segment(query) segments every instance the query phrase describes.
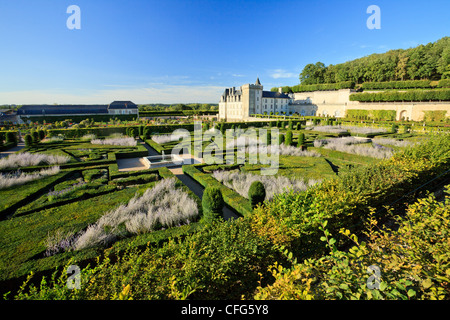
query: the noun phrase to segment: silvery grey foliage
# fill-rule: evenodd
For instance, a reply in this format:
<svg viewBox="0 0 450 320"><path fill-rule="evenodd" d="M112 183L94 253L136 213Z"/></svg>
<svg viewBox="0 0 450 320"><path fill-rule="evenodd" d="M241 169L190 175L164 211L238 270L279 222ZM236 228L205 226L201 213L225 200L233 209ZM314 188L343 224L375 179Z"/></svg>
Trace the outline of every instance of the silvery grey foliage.
<svg viewBox="0 0 450 320"><path fill-rule="evenodd" d="M17 185L21 185L31 181L43 178L47 176L54 175L60 172L60 166L55 166L48 169L43 169L37 172L29 173L24 173L19 171L12 173L0 174L0 189L5 189Z"/></svg>
<svg viewBox="0 0 450 320"><path fill-rule="evenodd" d="M12 154L5 158L0 159L0 169L12 168L16 168L28 166L35 166L48 164L50 165L61 164L69 162L71 158L68 156L55 155L36 153L22 152L24 153L16 153Z"/></svg>
<svg viewBox="0 0 450 320"><path fill-rule="evenodd" d="M60 142L64 141L65 137L62 135L57 135L59 136L54 136L47 138L46 139L41 141L43 143L51 143Z"/></svg>
<svg viewBox="0 0 450 320"><path fill-rule="evenodd" d="M185 192L175 187L176 177L159 181L153 188L147 189L141 197L134 197L125 205L121 205L115 209L105 214L95 223L91 225L81 234L73 245L73 249L78 250L89 247L104 245L113 241L126 234L140 234L154 231L162 227L166 228L184 224L188 224L198 216L198 210L197 203Z"/></svg>
<svg viewBox="0 0 450 320"><path fill-rule="evenodd" d="M383 133L387 132L387 129L383 128L376 128L366 127L348 126L344 126L343 129L346 129L352 133L361 134L366 134Z"/></svg>
<svg viewBox="0 0 450 320"><path fill-rule="evenodd" d="M96 139L96 135L94 134L87 134L83 136L80 139L84 141L90 141Z"/></svg>
<svg viewBox="0 0 450 320"><path fill-rule="evenodd" d="M96 145L106 145L125 146L136 146L137 142L134 138L130 137L118 137L120 138L115 138L97 139L93 139L91 140L91 144Z"/></svg>
<svg viewBox="0 0 450 320"><path fill-rule="evenodd" d="M373 142L383 145L389 145L399 147L406 147L412 145L412 143L408 141L400 141L395 139L389 138L375 138L374 137Z"/></svg>
<svg viewBox="0 0 450 320"><path fill-rule="evenodd" d="M303 191L316 184L321 182L321 180L316 180L312 179L306 182L302 180L288 178L280 175L276 176L262 175L256 175L254 174L236 171L222 171L218 170L213 172L213 177L226 186L234 190L242 196L247 198L249 189L252 183L256 181L259 181L264 184L266 191L266 200L270 200L277 194L285 192L291 189L297 192Z"/></svg>
<svg viewBox="0 0 450 320"><path fill-rule="evenodd" d="M347 133L347 130L342 128L339 126L331 126L327 125L325 126L315 126L310 128L306 128L307 130L311 130L321 132L337 134Z"/></svg>
<svg viewBox="0 0 450 320"><path fill-rule="evenodd" d="M280 145L258 146L254 145L247 148L246 152L250 154L270 154L268 155L274 154L290 156L307 157L319 157L322 155L314 151L302 151L299 147L289 146L282 144Z"/></svg>
<svg viewBox="0 0 450 320"><path fill-rule="evenodd" d="M342 138L334 138L319 140L314 141L314 147L323 147L332 150L348 153L377 158L382 159L386 159L392 157L393 153L391 149L387 148L377 148L373 146L365 143L372 141L369 139L350 137L344 137Z"/></svg>
<svg viewBox="0 0 450 320"><path fill-rule="evenodd" d="M189 133L174 133L176 134L160 135L153 135L151 138L153 141L159 144L162 144L166 143L180 140L181 138L189 136Z"/></svg>
<svg viewBox="0 0 450 320"><path fill-rule="evenodd" d="M59 229L54 232L49 232L45 241L46 250L44 254L46 257L51 256L60 252L63 252L72 248L74 244L77 240L80 235L73 231L66 232Z"/></svg>

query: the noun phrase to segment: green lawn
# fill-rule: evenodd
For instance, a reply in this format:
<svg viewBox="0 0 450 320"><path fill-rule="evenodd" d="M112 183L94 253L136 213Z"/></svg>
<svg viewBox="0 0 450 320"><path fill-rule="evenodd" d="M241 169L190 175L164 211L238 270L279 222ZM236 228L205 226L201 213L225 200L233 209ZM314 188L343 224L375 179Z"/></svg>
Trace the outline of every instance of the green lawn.
<svg viewBox="0 0 450 320"><path fill-rule="evenodd" d="M138 187L132 187L104 195L44 210L2 221L0 221L0 278L1 280L20 275L31 270L36 258L40 256L46 250L45 241L49 233L55 232L56 230L69 231L79 231L98 220L103 214L117 206L128 202L140 189L142 193L151 184Z"/></svg>
<svg viewBox="0 0 450 320"><path fill-rule="evenodd" d="M29 197L35 195L44 190L54 183L59 179L65 176L68 172L61 172L57 174L52 176L48 176L42 179L31 181L25 184L5 189L0 190L0 212L6 210L13 205L21 201L23 201Z"/></svg>

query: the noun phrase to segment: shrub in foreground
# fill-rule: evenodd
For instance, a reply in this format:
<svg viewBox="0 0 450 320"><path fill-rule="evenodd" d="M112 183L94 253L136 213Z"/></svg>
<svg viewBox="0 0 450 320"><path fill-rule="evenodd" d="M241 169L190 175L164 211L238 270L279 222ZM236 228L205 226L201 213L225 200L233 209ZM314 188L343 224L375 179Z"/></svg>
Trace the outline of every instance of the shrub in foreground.
<svg viewBox="0 0 450 320"><path fill-rule="evenodd" d="M336 241L327 229L327 224L323 223L321 227L323 233L322 240L328 248L329 254L319 259L311 259L298 263L292 260L292 265L288 267L275 263L270 269L276 280L273 284L264 287L260 286L254 298L258 299L331 300L448 300L450 296L449 275L448 271L450 258L450 198L447 194L445 202L439 202L432 196L419 200L407 209L405 217L396 217L399 226L398 230L378 229L376 220L372 215L366 224L365 235L367 241L362 242L347 229L341 229L340 233L346 237L352 245L346 252L335 247ZM379 273L378 280L374 275L377 269Z"/></svg>

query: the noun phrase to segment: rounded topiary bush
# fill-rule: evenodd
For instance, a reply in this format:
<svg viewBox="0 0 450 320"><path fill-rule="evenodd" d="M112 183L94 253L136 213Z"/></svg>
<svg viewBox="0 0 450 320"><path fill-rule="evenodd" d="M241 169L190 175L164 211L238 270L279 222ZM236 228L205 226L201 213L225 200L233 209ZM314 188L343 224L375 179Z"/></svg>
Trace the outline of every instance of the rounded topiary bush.
<svg viewBox="0 0 450 320"><path fill-rule="evenodd" d="M37 131L33 131L32 133L32 137L33 143L37 144L37 142L38 144L40 140L39 139L39 135Z"/></svg>
<svg viewBox="0 0 450 320"><path fill-rule="evenodd" d="M224 202L222 194L220 189L212 187L207 187L204 191L202 198L203 217L206 221L210 221L217 218L222 217L222 211L224 206Z"/></svg>
<svg viewBox="0 0 450 320"><path fill-rule="evenodd" d="M17 141L16 136L14 132L7 132L6 135L6 142L9 143L17 143Z"/></svg>
<svg viewBox="0 0 450 320"><path fill-rule="evenodd" d="M260 181L256 181L251 184L251 185L249 189L248 195L252 208L255 208L258 204L262 204L266 196L266 193L264 185Z"/></svg>
<svg viewBox="0 0 450 320"><path fill-rule="evenodd" d="M24 139L25 143L25 146L28 147L32 146L33 142L33 139L31 135L30 134L26 134L28 135L25 135Z"/></svg>
<svg viewBox="0 0 450 320"><path fill-rule="evenodd" d="M45 137L45 132L42 130L38 130L38 136L39 140L43 140Z"/></svg>

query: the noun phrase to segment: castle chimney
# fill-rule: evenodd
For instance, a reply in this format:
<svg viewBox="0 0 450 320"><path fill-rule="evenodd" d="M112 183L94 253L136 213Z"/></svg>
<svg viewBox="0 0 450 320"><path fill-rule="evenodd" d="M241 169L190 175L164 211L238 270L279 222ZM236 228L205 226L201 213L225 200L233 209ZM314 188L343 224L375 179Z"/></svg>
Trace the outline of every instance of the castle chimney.
<svg viewBox="0 0 450 320"><path fill-rule="evenodd" d="M283 91L282 87L279 87L278 89L278 93L283 93Z"/></svg>

